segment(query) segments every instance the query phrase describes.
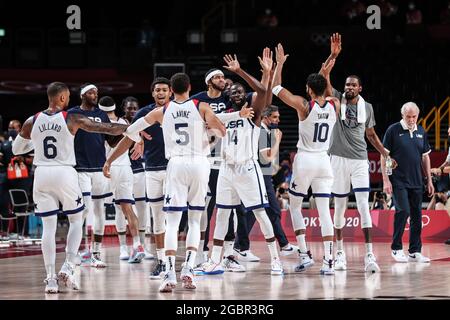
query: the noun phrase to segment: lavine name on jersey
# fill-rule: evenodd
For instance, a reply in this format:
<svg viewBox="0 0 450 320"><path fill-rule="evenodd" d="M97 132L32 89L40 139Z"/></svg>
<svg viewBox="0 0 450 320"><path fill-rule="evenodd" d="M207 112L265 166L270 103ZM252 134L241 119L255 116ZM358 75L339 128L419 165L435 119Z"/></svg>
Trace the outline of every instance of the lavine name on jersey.
<svg viewBox="0 0 450 320"><path fill-rule="evenodd" d="M189 118L189 115L191 111L182 110L178 110L176 113L172 113L173 119L176 119L180 117Z"/></svg>

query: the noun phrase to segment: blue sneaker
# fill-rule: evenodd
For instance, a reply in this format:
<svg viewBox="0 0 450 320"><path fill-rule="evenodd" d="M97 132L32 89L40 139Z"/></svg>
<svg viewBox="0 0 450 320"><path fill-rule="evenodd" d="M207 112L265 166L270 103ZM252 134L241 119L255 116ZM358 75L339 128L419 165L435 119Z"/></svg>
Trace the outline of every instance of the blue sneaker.
<svg viewBox="0 0 450 320"><path fill-rule="evenodd" d="M128 261L128 263L139 263L143 260L145 256L145 252L143 247L144 246L140 245L135 249L133 248L131 255Z"/></svg>

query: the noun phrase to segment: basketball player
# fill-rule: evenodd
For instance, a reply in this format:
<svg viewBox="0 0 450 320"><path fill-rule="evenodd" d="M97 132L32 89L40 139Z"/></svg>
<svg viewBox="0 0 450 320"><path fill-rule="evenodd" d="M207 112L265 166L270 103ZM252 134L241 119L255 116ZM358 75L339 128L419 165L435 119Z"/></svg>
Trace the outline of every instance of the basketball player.
<svg viewBox="0 0 450 320"><path fill-rule="evenodd" d="M110 124L95 122L83 115L74 113L69 114L63 110L68 106L70 95L69 89L64 83L54 82L49 85L47 91L49 105L46 110L37 114L26 121L13 144L13 153L17 155L26 153L34 149L34 162L35 166L33 198L36 204L36 215L41 216L43 223L42 249L47 276L45 280L46 285L45 293L55 293L59 291L58 280L75 290L80 290L80 283L75 274L78 262L77 251L81 242L83 221L81 212L84 208L82 193L79 186L77 173L73 168L76 163L74 149L74 138L79 129L91 132L119 135L127 128L123 125ZM66 253L66 259L57 277L55 271L56 245L55 237L60 203L62 204L63 213L67 215L70 225L67 238Z"/></svg>
<svg viewBox="0 0 450 320"><path fill-rule="evenodd" d="M133 160L130 152L130 160L133 173L133 195L135 203L135 211L137 215L139 223L139 233L140 241L144 248L145 255L145 259L150 260L155 258L150 252L150 248L145 244L145 237L146 227L148 219L149 209L146 196L145 171L142 156L135 160ZM124 119L130 123L132 122L139 108L139 102L135 97L129 96L122 101L122 110L124 113Z"/></svg>
<svg viewBox="0 0 450 320"><path fill-rule="evenodd" d="M325 77L319 74L308 75L306 87L307 95L312 98L309 102L301 96L295 95L281 86L281 77L283 66L288 56L284 54L284 49L280 43L275 49L277 66L274 76L272 92L288 105L297 111L299 122L299 140L297 145L298 151L293 162L293 172L289 192L292 222L300 250L300 260L294 271L301 272L314 264L311 254L307 249L305 238L306 228L301 211L303 198L307 196L310 185L317 203L324 249L323 263L320 270L321 274L334 275L333 260L333 224L330 213L329 202L333 180L333 173L327 153L331 134L340 108L340 103L337 98L324 96L327 83ZM327 75L335 64L332 58L322 71Z"/></svg>
<svg viewBox="0 0 450 320"><path fill-rule="evenodd" d="M104 232L105 216L105 210L104 206L105 198L112 196L109 187L108 180L102 175L102 169L106 158L105 141L113 148L119 139L110 136L97 133L92 133L79 130L76 134L74 143L75 149L76 164L75 168L78 172L79 182L83 195L83 199L86 207L83 212L83 221L87 217L89 210L93 210L94 216L92 255L88 251L85 257L93 267L102 268L106 267L106 263L101 259L100 250ZM98 94L98 90L96 86L91 84L82 85L80 94L82 102L80 106L75 107L68 110L68 114L79 114L84 115L96 122L103 123L111 123L105 112L97 108Z"/></svg>
<svg viewBox="0 0 450 320"><path fill-rule="evenodd" d="M228 271L242 272L246 269L237 263L227 251L224 260L220 265L223 241L228 228L228 223L231 209L240 206L241 200L247 212L252 210L259 223L269 248L271 259L271 275L283 275L283 269L276 246L273 228L264 208L268 206L268 198L261 170L257 163L258 155L258 145L262 111L265 107L266 95L266 89L263 84L242 70L236 56L226 55L223 60L227 63L226 69L231 71L242 77L252 88L257 94L256 98L252 105L255 113L255 120L241 119L227 122L227 134L222 140L222 153L223 161L220 167L217 188L217 215L214 236L214 245L210 261L205 264L205 271L210 272L224 268ZM230 88L230 95L238 108L245 108L248 104L243 86L235 82ZM269 73L271 68L263 68L263 72ZM228 249L233 252L232 246Z"/></svg>
<svg viewBox="0 0 450 320"><path fill-rule="evenodd" d="M133 177L129 155L124 153L111 164L106 160L103 169L107 168L110 172L110 176L105 176L110 179L110 186L113 193L116 212L116 227L119 235L120 251L120 259L124 261L123 253L128 254L126 242L126 225L125 216L133 239L132 255L128 258L128 263L140 263L145 256L144 249L141 243L139 233L139 220L133 210L132 206L135 202L133 198ZM111 123L128 124L125 119L117 117L115 113L116 106L113 99L108 96L104 96L99 101L99 108L107 113ZM113 152L115 148L106 147L107 156Z"/></svg>
<svg viewBox="0 0 450 320"><path fill-rule="evenodd" d="M152 232L155 237L157 260L150 274L150 279L161 279L161 275L165 272L165 265L166 261L164 247L164 241L166 225L166 215L163 210L164 198L164 186L166 178L166 170L168 161L165 157L165 151L163 133L160 123L156 123L148 127L144 131L148 136L143 140L144 144L144 150L140 149L140 144L135 145L135 153L133 153L133 158L140 157L143 151L145 163L145 172L147 195L150 205L153 218L153 228ZM146 116L150 112L155 109L165 107L170 101L171 94L170 85L170 81L166 78L158 77L152 82L151 89L152 96L155 102L139 110L133 119L133 123ZM127 137L117 145L117 153L124 152L133 144L133 140ZM112 160L111 156L107 161Z"/></svg>
<svg viewBox="0 0 450 320"><path fill-rule="evenodd" d="M126 134L136 142L140 141L139 132L157 122L162 125L166 157L169 161L167 168L166 187L164 201L164 209L167 221L165 237L165 246L167 259L165 276L159 288L160 292L171 292L176 286L175 261L177 246L178 228L183 210L188 209L188 224L189 228L186 241L186 257L184 265L181 271L181 279L185 289L195 289L196 285L193 278L193 268L200 237L200 219L205 207L205 203L210 167L206 156L210 153L207 127L220 137L224 137L225 129L208 104L189 99L190 83L189 77L183 73L178 73L171 77L171 89L174 94L174 100L164 107L155 109L134 123Z"/></svg>
<svg viewBox="0 0 450 320"><path fill-rule="evenodd" d="M351 75L346 78L343 94L333 89L329 80L327 92L341 100L341 114L333 132L329 151L332 166L335 177L332 192L335 199L334 222L337 246L335 266L335 270L347 270L346 256L344 251L342 230L345 225L345 211L347 207L347 199L352 187L356 200L358 211L361 217L361 226L365 237L366 253L364 260L365 271L372 273L380 271L373 250L371 235L372 222L369 207L369 193L370 189L367 147L364 137L370 142L383 157L387 157L388 155L375 131L375 119L372 105L364 100L360 94L362 90L361 79L355 75ZM331 54L327 60L336 59L341 50L341 37L338 33L331 36Z"/></svg>

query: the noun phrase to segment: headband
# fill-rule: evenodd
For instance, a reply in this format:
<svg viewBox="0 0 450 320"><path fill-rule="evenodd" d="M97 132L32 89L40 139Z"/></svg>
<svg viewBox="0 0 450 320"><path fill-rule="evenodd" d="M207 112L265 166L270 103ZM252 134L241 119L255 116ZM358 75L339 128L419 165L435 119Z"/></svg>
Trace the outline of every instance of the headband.
<svg viewBox="0 0 450 320"><path fill-rule="evenodd" d="M88 91L92 89L97 89L98 91L98 89L95 85L89 84L91 85L88 85L81 90L80 95L81 96L87 92Z"/></svg>
<svg viewBox="0 0 450 320"><path fill-rule="evenodd" d="M98 105L100 109L106 112L110 112L115 110L116 109L116 105L115 104L111 106L103 106L99 104L100 105Z"/></svg>
<svg viewBox="0 0 450 320"><path fill-rule="evenodd" d="M207 75L206 74L205 81L206 85L208 85L208 81L213 77L217 75L221 75L224 76L224 73L220 70L215 70L213 71Z"/></svg>

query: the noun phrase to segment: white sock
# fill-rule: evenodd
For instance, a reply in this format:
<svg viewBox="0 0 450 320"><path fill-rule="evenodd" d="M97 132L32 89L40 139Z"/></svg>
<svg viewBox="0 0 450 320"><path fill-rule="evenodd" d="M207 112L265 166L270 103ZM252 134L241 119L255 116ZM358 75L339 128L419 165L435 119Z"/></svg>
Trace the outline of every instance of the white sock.
<svg viewBox="0 0 450 320"><path fill-rule="evenodd" d="M276 241L271 241L273 242L266 242L268 246L271 257L271 260L275 259L279 259L278 251L276 245Z"/></svg>
<svg viewBox="0 0 450 320"><path fill-rule="evenodd" d="M198 252L197 250L198 254L203 254L204 250L203 251L204 245L205 240L200 240L199 243Z"/></svg>
<svg viewBox="0 0 450 320"><path fill-rule="evenodd" d="M101 245L101 243L99 242L93 242L92 248L92 252L95 253L100 253Z"/></svg>
<svg viewBox="0 0 450 320"><path fill-rule="evenodd" d="M120 246L125 246L127 245L126 240L126 233L122 234L118 234L119 242Z"/></svg>
<svg viewBox="0 0 450 320"><path fill-rule="evenodd" d="M139 235L135 235L137 236L133 236L133 248L136 249L137 249L138 246L141 245L140 239Z"/></svg>
<svg viewBox="0 0 450 320"><path fill-rule="evenodd" d="M186 253L186 260L185 258L186 266L187 266L192 269L193 267L194 269L194 263L196 256L197 252L193 250L187 250Z"/></svg>
<svg viewBox="0 0 450 320"><path fill-rule="evenodd" d="M173 256L167 256L166 265L166 271L171 271L175 272L175 258L177 257Z"/></svg>
<svg viewBox="0 0 450 320"><path fill-rule="evenodd" d="M221 261L222 246L218 246L214 245L213 248L211 258L214 263L220 263Z"/></svg>
<svg viewBox="0 0 450 320"><path fill-rule="evenodd" d="M307 247L305 237L306 237L305 234L301 234L297 236L296 235L297 242L299 246L300 252L303 253L307 253Z"/></svg>
<svg viewBox="0 0 450 320"><path fill-rule="evenodd" d="M224 257L233 256L234 254L233 249L234 241L224 241Z"/></svg>
<svg viewBox="0 0 450 320"><path fill-rule="evenodd" d="M140 242L145 248L145 230L139 230L139 234Z"/></svg>
<svg viewBox="0 0 450 320"><path fill-rule="evenodd" d="M157 256L158 260L164 261L166 260L165 257L165 252L164 248L160 249L156 249Z"/></svg>
<svg viewBox="0 0 450 320"><path fill-rule="evenodd" d="M48 264L50 265L45 265L45 267L47 274L47 278L52 278L56 276L55 265L56 264Z"/></svg>
<svg viewBox="0 0 450 320"><path fill-rule="evenodd" d="M323 241L324 249L324 258L326 261L334 259L333 258L333 241Z"/></svg>
<svg viewBox="0 0 450 320"><path fill-rule="evenodd" d="M338 251L344 251L343 244L343 239L339 240L336 240L337 250Z"/></svg>
<svg viewBox="0 0 450 320"><path fill-rule="evenodd" d="M366 253L372 253L373 251L373 247L372 243L365 243L366 249Z"/></svg>
<svg viewBox="0 0 450 320"><path fill-rule="evenodd" d="M55 269L56 249L56 242L55 238L57 225L57 217L56 215L42 218L43 223L42 246L42 251L47 273L52 272L50 271ZM52 276L56 273L53 270Z"/></svg>

